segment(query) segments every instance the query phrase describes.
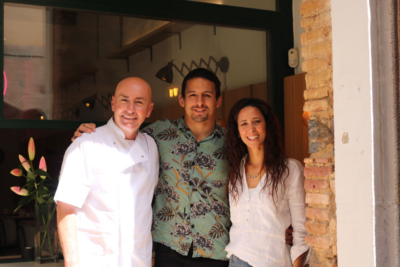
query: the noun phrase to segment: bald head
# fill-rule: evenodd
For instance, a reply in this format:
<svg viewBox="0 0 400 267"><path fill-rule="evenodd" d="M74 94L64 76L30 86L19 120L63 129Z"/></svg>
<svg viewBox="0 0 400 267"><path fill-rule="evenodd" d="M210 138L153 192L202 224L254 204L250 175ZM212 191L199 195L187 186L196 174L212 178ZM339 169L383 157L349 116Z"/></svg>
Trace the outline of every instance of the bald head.
<svg viewBox="0 0 400 267"><path fill-rule="evenodd" d="M144 94L143 95L147 97L150 103L152 102L152 91L150 85L144 80L138 77L128 77L130 78L126 78L119 82L115 90L114 95L115 96L117 96L118 91L122 89L129 89L142 92Z"/></svg>
<svg viewBox="0 0 400 267"><path fill-rule="evenodd" d="M152 97L152 92L149 84L141 78L135 77L131 77L122 80L117 86L112 101L112 109L114 112L114 121L117 126L124 131L126 139L134 139L140 126L144 121L146 117L149 117L153 108Z"/></svg>

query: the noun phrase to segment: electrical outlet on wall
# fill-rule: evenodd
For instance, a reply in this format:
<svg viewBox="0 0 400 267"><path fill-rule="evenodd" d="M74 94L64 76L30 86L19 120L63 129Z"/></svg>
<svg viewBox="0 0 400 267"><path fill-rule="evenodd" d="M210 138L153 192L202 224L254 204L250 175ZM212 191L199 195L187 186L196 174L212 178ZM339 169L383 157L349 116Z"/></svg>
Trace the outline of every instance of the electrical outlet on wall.
<svg viewBox="0 0 400 267"><path fill-rule="evenodd" d="M291 68L293 68L297 67L299 63L299 59L298 50L295 48L293 48L288 51L288 63Z"/></svg>

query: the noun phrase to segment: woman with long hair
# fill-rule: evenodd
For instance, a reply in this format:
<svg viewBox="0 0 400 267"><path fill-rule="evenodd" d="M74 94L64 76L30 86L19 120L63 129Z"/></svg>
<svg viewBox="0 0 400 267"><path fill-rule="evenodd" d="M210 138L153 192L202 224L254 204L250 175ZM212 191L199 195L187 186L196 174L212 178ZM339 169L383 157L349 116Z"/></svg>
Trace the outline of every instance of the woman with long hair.
<svg viewBox="0 0 400 267"><path fill-rule="evenodd" d="M305 241L306 232L305 227L305 194L304 187L303 166L296 160L287 158L283 145L283 138L280 127L271 107L260 99L246 98L237 102L231 110L228 118L225 151L228 164L228 179L227 186L229 193L230 207L232 226L230 230L230 242L226 248L230 262L230 267L246 267L250 266L259 267L273 266L286 267L294 266L298 267L303 265L303 257L309 248ZM287 248L285 241L285 231L291 224L293 228L293 247Z"/></svg>

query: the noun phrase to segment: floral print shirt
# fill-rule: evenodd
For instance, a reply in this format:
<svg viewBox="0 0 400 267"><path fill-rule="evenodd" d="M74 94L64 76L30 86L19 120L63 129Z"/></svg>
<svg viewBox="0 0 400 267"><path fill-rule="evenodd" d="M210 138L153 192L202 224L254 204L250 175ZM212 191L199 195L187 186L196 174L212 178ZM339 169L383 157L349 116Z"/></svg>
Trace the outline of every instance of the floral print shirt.
<svg viewBox="0 0 400 267"><path fill-rule="evenodd" d="M147 126L143 131L154 138L159 149L160 161L159 179L155 194L155 200L153 208L153 214L154 218L152 228L153 241L163 244L183 255L187 255L191 245L193 242L193 257L203 257L227 261L225 248L229 241L230 218L228 193L225 186L227 174L227 165L224 158L223 147L225 140L225 131L217 122L214 132L209 136L198 142L186 124L183 118L173 121L164 119Z"/></svg>

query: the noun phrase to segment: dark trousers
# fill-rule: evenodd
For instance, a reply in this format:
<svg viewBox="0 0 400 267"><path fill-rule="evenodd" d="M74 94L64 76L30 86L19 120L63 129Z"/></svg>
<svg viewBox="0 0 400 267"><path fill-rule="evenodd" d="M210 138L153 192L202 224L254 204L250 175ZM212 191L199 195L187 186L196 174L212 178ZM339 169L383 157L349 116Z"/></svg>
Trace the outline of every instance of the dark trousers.
<svg viewBox="0 0 400 267"><path fill-rule="evenodd" d="M218 260L206 258L193 258L193 243L189 251L188 256L184 256L180 254L168 247L159 243L155 243L155 262L154 266L157 267L229 267L229 261Z"/></svg>

